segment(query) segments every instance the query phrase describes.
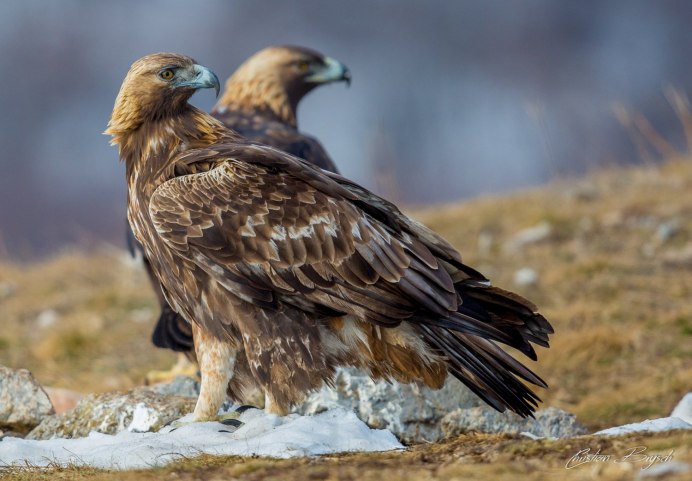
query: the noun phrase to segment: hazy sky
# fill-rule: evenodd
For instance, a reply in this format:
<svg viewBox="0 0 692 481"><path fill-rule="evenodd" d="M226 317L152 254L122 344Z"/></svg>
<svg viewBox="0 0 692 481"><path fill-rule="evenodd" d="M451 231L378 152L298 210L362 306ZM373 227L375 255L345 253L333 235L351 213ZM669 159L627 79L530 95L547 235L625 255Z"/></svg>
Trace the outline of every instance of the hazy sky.
<svg viewBox="0 0 692 481"><path fill-rule="evenodd" d="M3 82L0 103L0 252L29 256L53 251L66 244L104 239L120 244L124 227L125 173L103 132L118 88L131 62L154 51L174 51L190 55L225 79L243 59L267 45L288 43L309 46L337 58L350 67L354 80L349 90L342 84L324 87L309 95L299 110L300 127L321 139L344 174L383 194L409 204L448 201L540 183L565 172L580 172L596 164L637 161L630 139L611 113L618 102L647 115L671 140L682 138L662 89L669 84L688 91L692 83L692 1L604 1L556 2L551 0L517 1L273 1L57 1L5 0L0 3L0 62ZM209 91L193 96L193 103L208 110L215 101Z"/></svg>

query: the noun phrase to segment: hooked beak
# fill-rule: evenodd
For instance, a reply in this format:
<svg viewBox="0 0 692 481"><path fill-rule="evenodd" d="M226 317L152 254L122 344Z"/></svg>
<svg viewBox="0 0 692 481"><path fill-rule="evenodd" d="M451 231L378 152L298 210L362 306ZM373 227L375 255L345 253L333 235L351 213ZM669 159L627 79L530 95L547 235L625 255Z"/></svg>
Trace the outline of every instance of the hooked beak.
<svg viewBox="0 0 692 481"><path fill-rule="evenodd" d="M325 66L304 78L308 82L319 84L342 81L345 81L349 86L351 81L351 74L348 68L338 61L329 57L325 57L324 60Z"/></svg>
<svg viewBox="0 0 692 481"><path fill-rule="evenodd" d="M178 87L184 87L196 89L209 88L214 88L217 98L220 90L220 83L216 74L211 70L201 65L195 64L190 68L188 78L183 78L180 82L175 85Z"/></svg>

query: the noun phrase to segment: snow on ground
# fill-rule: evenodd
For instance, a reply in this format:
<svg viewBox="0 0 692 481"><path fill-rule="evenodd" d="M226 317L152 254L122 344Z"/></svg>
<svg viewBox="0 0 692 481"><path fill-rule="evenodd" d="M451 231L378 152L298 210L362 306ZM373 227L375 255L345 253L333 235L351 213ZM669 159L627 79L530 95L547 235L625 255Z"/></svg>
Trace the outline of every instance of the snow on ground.
<svg viewBox="0 0 692 481"><path fill-rule="evenodd" d="M692 429L692 426L679 418L675 417L666 417L635 423L615 427L596 432L595 435L623 435L635 432L659 432L680 429Z"/></svg>
<svg viewBox="0 0 692 481"><path fill-rule="evenodd" d="M92 432L87 438L38 441L7 437L0 442L0 466L15 466L80 465L111 469L130 469L160 466L180 458L205 454L250 456L254 455L281 458L318 455L354 451L384 451L404 448L390 431L371 429L352 413L339 407L313 416L292 415L280 417L254 409L244 412L239 418L244 424L237 429L214 422L190 424L177 429L165 428L157 433L135 432L148 429L151 424L145 409L138 409L128 430L113 436ZM621 435L633 432L657 432L678 429L692 429L692 397L690 392L680 402L670 417L644 421L599 431L595 435Z"/></svg>
<svg viewBox="0 0 692 481"><path fill-rule="evenodd" d="M595 433L595 435L622 435L637 432L658 432L679 429L692 429L692 392L686 394L674 409L669 417L655 419L606 429Z"/></svg>
<svg viewBox="0 0 692 481"><path fill-rule="evenodd" d="M692 392L686 394L674 409L671 414L672 417L677 417L690 424L692 424Z"/></svg>
<svg viewBox="0 0 692 481"><path fill-rule="evenodd" d="M14 438L4 438L0 443L0 465L25 465L44 466L56 463L63 465L85 465L110 469L130 469L160 466L177 459L203 454L249 456L254 455L284 458L354 451L384 451L404 448L390 431L371 429L356 417L354 413L337 408L314 416L291 415L280 417L252 409L243 413L239 418L244 424L238 429L214 422L190 424L175 430L165 428L157 433L140 433L125 431L113 436L93 432L86 438L37 441Z"/></svg>

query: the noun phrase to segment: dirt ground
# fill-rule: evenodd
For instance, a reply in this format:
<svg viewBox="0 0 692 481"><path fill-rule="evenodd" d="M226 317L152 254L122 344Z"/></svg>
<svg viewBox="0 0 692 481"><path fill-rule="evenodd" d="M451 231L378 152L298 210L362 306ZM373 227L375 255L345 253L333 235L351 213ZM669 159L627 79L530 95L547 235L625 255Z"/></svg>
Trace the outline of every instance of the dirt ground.
<svg viewBox="0 0 692 481"><path fill-rule="evenodd" d="M591 430L668 415L692 384L692 159L683 158L655 166L603 171L578 180L563 180L537 189L411 213L442 234L460 249L465 261L491 278L496 285L517 291L535 301L556 328L550 349L539 349L539 362L533 367L551 386L539 393L546 404L573 412ZM120 249L105 247L89 254L76 248L50 259L22 265L0 258L0 365L29 368L43 384L89 392L125 389L141 384L148 370L169 368L175 361L175 354L152 348L148 339L158 311L141 268ZM568 470L563 467L570 457L586 446L621 457L630 446L645 445L651 453L675 449L675 460L692 461L690 434L675 433L614 439L580 438L562 441L540 441L500 436L468 435L433 445L415 446L403 453L361 454L288 461L228 458L190 460L169 468L147 472L109 473L63 469L46 474L13 472L4 474L19 479L440 479L536 479L633 479L641 474L635 463L593 462ZM522 246L517 234L536 225L543 236ZM517 282L518 271L532 270L536 278L534 283Z"/></svg>

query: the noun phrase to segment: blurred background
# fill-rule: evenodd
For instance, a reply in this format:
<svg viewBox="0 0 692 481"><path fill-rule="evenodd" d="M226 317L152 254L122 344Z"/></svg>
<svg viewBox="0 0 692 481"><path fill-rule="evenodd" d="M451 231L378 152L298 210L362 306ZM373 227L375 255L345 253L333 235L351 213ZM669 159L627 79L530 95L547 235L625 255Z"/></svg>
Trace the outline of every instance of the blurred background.
<svg viewBox="0 0 692 481"><path fill-rule="evenodd" d="M354 82L322 87L310 94L299 108L299 126L322 141L344 174L398 203L461 250L465 260L499 285L532 299L552 322L557 333L534 367L552 388L538 392L545 405L568 410L593 430L668 415L692 384L692 108L686 94L692 92L692 2L680 0L639 1L472 0L226 1L152 1L5 0L0 2L0 261L0 365L30 369L44 386L83 393L130 389L141 385L153 370L168 369L176 358L174 352L153 348L149 338L160 308L141 264L124 252L126 193L124 167L103 133L122 80L134 59L159 50L188 54L226 79L248 56L273 43L310 46L347 64ZM209 90L191 98L197 106L209 110L215 101Z"/></svg>
<svg viewBox="0 0 692 481"><path fill-rule="evenodd" d="M345 175L404 205L418 206L513 190L600 166L648 160L616 115L624 109L641 114L674 145L684 143L684 134L664 93L669 86L684 91L692 85L692 3L684 1L603 1L557 2L549 0L510 1L399 0L328 2L318 0L280 1L120 1L116 2L7 0L0 3L0 64L2 68L0 102L0 255L22 260L53 253L68 245L107 242L124 245L125 197L124 170L103 132L120 84L132 61L155 50L187 53L225 79L246 57L271 44L308 45L349 65L354 79L350 90L339 84L318 89L300 105L299 126L322 141ZM204 91L192 98L195 104L207 110L214 104L213 94Z"/></svg>

